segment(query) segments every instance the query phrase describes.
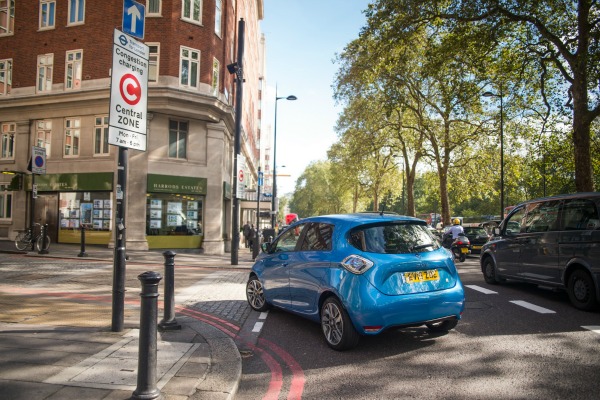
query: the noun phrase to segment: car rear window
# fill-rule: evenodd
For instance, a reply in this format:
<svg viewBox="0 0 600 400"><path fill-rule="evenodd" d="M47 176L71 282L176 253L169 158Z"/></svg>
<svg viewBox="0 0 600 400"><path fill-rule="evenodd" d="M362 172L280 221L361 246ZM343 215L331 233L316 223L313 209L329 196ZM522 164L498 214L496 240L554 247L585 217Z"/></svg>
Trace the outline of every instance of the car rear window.
<svg viewBox="0 0 600 400"><path fill-rule="evenodd" d="M351 245L360 250L365 252L391 254L415 253L433 250L439 248L438 242L430 233L425 225L410 223L383 223L381 224L361 226L350 231L349 238Z"/></svg>

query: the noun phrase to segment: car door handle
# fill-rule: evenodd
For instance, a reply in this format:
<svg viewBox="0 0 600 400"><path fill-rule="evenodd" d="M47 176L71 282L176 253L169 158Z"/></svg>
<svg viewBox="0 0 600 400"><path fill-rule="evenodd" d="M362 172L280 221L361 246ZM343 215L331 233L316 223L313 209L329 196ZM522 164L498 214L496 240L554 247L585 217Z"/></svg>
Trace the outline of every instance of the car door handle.
<svg viewBox="0 0 600 400"><path fill-rule="evenodd" d="M284 267L286 267L290 264L286 262L287 263L284 263L280 264Z"/></svg>

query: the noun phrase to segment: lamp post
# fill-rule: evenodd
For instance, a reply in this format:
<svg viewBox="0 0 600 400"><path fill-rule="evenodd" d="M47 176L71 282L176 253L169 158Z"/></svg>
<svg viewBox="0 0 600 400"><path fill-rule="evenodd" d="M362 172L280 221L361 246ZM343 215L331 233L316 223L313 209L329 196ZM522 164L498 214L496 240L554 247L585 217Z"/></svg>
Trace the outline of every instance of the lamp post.
<svg viewBox="0 0 600 400"><path fill-rule="evenodd" d="M276 206L277 202L277 186L276 157L276 148L277 126L277 104L278 100L284 99L294 101L292 100L297 100L297 97L293 95L278 97L277 94L277 86L276 89L275 105L274 114L274 124L273 147L273 162L272 201L272 205L271 228L275 229L276 224L277 210Z"/></svg>
<svg viewBox="0 0 600 400"><path fill-rule="evenodd" d="M500 206L501 210L500 217L502 220L504 217L504 161L503 128L503 97L502 88L501 86L499 94L494 93L489 91L484 92L482 96L487 97L495 97L499 98L500 102Z"/></svg>

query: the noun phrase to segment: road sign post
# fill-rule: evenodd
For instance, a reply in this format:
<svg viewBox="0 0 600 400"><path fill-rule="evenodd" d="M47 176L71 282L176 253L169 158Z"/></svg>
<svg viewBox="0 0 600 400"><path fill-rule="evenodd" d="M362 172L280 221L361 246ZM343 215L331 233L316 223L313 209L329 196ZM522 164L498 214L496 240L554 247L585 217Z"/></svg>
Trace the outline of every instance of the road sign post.
<svg viewBox="0 0 600 400"><path fill-rule="evenodd" d="M119 332L124 329L125 264L126 260L126 230L125 226L127 169L128 153L129 148L146 152L147 140L146 134L147 130L147 93L149 50L148 46L133 39L115 28L113 44L113 59L111 77L111 91L109 113L109 144L119 146L116 195L115 230L115 251L113 277L112 331Z"/></svg>

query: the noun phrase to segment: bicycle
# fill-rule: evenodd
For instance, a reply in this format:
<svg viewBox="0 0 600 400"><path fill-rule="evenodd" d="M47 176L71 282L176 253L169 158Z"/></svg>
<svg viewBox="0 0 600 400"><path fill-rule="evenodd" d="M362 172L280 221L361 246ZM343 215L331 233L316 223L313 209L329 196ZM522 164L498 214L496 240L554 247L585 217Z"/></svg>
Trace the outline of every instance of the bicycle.
<svg viewBox="0 0 600 400"><path fill-rule="evenodd" d="M46 233L45 242L45 246L43 246L44 242L41 233L34 232L31 227L26 230L19 233L15 239L15 245L18 250L22 251L28 248L32 250L35 242L38 251L44 250L48 250L50 243L50 238ZM40 232L41 230L41 224L35 222L35 226L40 226Z"/></svg>

